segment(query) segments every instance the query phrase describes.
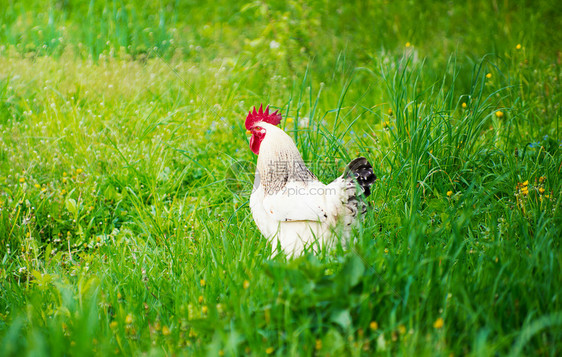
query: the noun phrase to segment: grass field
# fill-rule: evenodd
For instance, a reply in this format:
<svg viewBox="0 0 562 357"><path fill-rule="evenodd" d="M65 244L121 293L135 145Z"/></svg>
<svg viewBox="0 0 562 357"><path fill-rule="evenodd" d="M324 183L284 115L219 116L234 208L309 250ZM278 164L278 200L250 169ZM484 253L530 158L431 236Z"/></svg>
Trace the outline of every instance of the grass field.
<svg viewBox="0 0 562 357"><path fill-rule="evenodd" d="M187 2L175 1L2 1L0 20L0 356L85 355L318 355L560 355L562 351L562 196L562 46L562 6L556 1L521 2L476 0L467 2L357 1ZM294 138L306 161L325 183L338 176L348 160L363 154L372 162L378 179L368 200L372 207L351 246L292 259L271 255L271 245L260 236L248 207L255 157L249 149L243 121L249 109L261 103L280 109L284 117L280 125Z"/></svg>

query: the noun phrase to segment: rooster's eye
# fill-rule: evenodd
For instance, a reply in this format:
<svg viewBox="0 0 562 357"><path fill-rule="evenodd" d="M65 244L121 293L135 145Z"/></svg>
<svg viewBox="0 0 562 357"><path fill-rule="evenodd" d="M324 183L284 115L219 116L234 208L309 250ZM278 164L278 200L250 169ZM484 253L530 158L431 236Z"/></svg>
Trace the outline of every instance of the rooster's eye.
<svg viewBox="0 0 562 357"><path fill-rule="evenodd" d="M253 133L258 134L264 135L266 131L265 130L264 128L257 126L252 129L252 131Z"/></svg>

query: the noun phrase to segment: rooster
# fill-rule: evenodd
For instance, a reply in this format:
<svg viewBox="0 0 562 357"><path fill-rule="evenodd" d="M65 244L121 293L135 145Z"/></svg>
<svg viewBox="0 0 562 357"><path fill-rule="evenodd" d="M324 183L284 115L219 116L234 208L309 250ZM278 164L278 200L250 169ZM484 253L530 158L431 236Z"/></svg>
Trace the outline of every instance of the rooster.
<svg viewBox="0 0 562 357"><path fill-rule="evenodd" d="M306 166L298 149L291 137L278 127L282 117L277 111L270 113L268 107L264 110L262 105L258 110L250 111L245 122L246 129L251 133L250 144L251 151L258 156L253 190L250 199L250 208L255 222L261 233L271 242L277 254L279 246L286 255L300 255L307 246L316 251L322 246L330 248L339 240L345 244L349 239L353 223L357 221L358 216L365 212L366 206L360 198L369 196L371 186L376 179L370 164L364 157L356 158L348 164L343 175L326 185L319 181Z"/></svg>

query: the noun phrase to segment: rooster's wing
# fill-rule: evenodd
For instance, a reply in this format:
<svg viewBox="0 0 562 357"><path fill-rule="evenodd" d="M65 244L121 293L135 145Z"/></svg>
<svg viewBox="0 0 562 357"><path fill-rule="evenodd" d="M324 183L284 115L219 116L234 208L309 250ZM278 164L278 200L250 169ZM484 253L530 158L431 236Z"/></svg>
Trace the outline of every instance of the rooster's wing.
<svg viewBox="0 0 562 357"><path fill-rule="evenodd" d="M263 202L263 206L268 215L279 222L296 221L306 221L323 222L327 220L334 209L334 203L337 198L337 189L325 185L318 181L307 182L297 181L290 181L280 190L271 194L266 193Z"/></svg>

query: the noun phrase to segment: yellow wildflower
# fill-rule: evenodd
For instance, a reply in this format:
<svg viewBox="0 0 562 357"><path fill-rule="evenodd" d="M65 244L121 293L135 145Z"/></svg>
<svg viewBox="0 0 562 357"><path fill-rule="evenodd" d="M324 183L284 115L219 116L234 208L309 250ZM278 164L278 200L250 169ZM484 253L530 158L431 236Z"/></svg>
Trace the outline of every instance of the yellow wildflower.
<svg viewBox="0 0 562 357"><path fill-rule="evenodd" d="M492 76L492 74L491 73L487 73L486 76L486 78L490 79Z"/></svg>
<svg viewBox="0 0 562 357"><path fill-rule="evenodd" d="M131 314L129 314L127 315L125 320L126 324L132 324L133 320L133 318Z"/></svg>
<svg viewBox="0 0 562 357"><path fill-rule="evenodd" d="M76 174L79 174L83 172L83 170L79 168L80 169L76 169Z"/></svg>
<svg viewBox="0 0 562 357"><path fill-rule="evenodd" d="M545 191L545 189L541 187L538 189L540 194L543 194Z"/></svg>
<svg viewBox="0 0 562 357"><path fill-rule="evenodd" d="M465 102L462 103L462 108L465 109L467 108L467 103Z"/></svg>
<svg viewBox="0 0 562 357"><path fill-rule="evenodd" d="M434 322L433 327L437 329L441 329L444 325L444 321L443 318L440 317Z"/></svg>
<svg viewBox="0 0 562 357"><path fill-rule="evenodd" d="M116 322L115 320L110 323L110 328L113 329L117 328L118 325L117 320Z"/></svg>
<svg viewBox="0 0 562 357"><path fill-rule="evenodd" d="M207 286L206 285L206 281L203 279L200 280L200 285L203 287Z"/></svg>
<svg viewBox="0 0 562 357"><path fill-rule="evenodd" d="M166 336L170 335L171 331L170 330L167 326L164 326L162 329L162 333L165 337Z"/></svg>
<svg viewBox="0 0 562 357"><path fill-rule="evenodd" d="M453 193L450 189L449 191L446 192L448 193L446 193L448 197L450 197L454 194Z"/></svg>
<svg viewBox="0 0 562 357"><path fill-rule="evenodd" d="M391 107L390 109L389 107L388 112L389 115L393 115L393 111Z"/></svg>
<svg viewBox="0 0 562 357"><path fill-rule="evenodd" d="M24 183L25 182L25 178L24 177L20 177L19 180L20 183Z"/></svg>
<svg viewBox="0 0 562 357"><path fill-rule="evenodd" d="M203 314L207 314L208 310L208 307L205 305L203 305L202 308L202 312Z"/></svg>
<svg viewBox="0 0 562 357"><path fill-rule="evenodd" d="M385 248L384 252L387 254L388 254L389 250L388 248Z"/></svg>
<svg viewBox="0 0 562 357"><path fill-rule="evenodd" d="M522 48L521 44L517 44L516 47L517 50L520 50Z"/></svg>
<svg viewBox="0 0 562 357"><path fill-rule="evenodd" d="M243 284L243 288L246 289L248 289L250 286L250 282L247 280L245 280Z"/></svg>
<svg viewBox="0 0 562 357"><path fill-rule="evenodd" d="M293 123L294 121L295 120L291 117L287 117L286 122L289 123Z"/></svg>
<svg viewBox="0 0 562 357"><path fill-rule="evenodd" d="M40 185L39 184L35 184L34 187L39 188L40 188Z"/></svg>
<svg viewBox="0 0 562 357"><path fill-rule="evenodd" d="M546 177L543 176L539 178L539 182L542 183L546 180Z"/></svg>
<svg viewBox="0 0 562 357"><path fill-rule="evenodd" d="M371 330L377 330L378 328L378 323L376 321L372 321L369 326Z"/></svg>
<svg viewBox="0 0 562 357"><path fill-rule="evenodd" d="M225 354L223 350L219 350L218 354L219 354L220 357L224 356Z"/></svg>
<svg viewBox="0 0 562 357"><path fill-rule="evenodd" d="M498 110L498 111L495 112L496 117L501 118L505 115L504 114L503 112Z"/></svg>
<svg viewBox="0 0 562 357"><path fill-rule="evenodd" d="M66 177L67 175L67 173L65 172L63 172L63 176Z"/></svg>
<svg viewBox="0 0 562 357"><path fill-rule="evenodd" d="M274 348L272 347L268 347L265 352L267 353L265 354L269 354L268 355L273 353L274 352Z"/></svg>
<svg viewBox="0 0 562 357"><path fill-rule="evenodd" d="M406 327L403 325L399 325L398 328L399 333L401 334L405 334L406 332Z"/></svg>
<svg viewBox="0 0 562 357"><path fill-rule="evenodd" d="M198 302L201 303L202 303L204 299L202 295L201 294L198 298Z"/></svg>
<svg viewBox="0 0 562 357"><path fill-rule="evenodd" d="M406 42L405 47L410 47L411 45L411 43L410 42Z"/></svg>
<svg viewBox="0 0 562 357"><path fill-rule="evenodd" d="M320 350L322 347L322 340L318 339L315 342L315 348L316 350Z"/></svg>

